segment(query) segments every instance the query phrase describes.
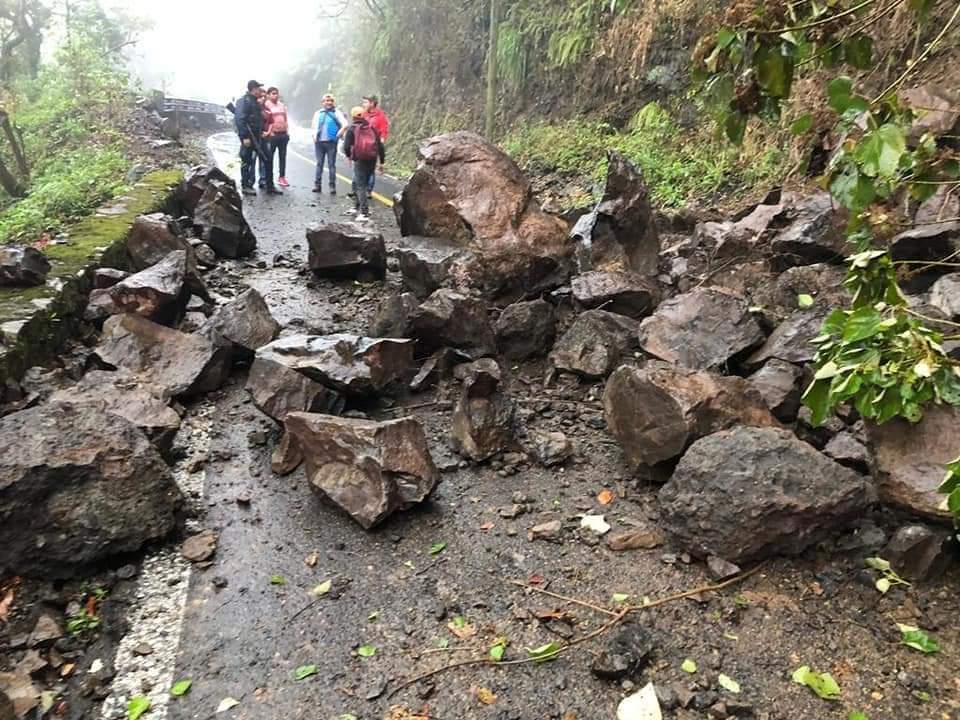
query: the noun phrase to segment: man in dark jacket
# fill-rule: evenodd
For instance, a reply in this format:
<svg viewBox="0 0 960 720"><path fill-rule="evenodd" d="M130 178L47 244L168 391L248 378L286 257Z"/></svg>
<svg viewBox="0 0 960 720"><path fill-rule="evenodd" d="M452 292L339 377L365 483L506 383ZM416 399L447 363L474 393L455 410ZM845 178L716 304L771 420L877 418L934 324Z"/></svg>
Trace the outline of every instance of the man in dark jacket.
<svg viewBox="0 0 960 720"><path fill-rule="evenodd" d="M255 195L256 169L256 157L263 152L264 132L262 111L258 101L264 93L262 84L251 79L247 84L247 92L237 101L235 109L235 120L236 130L241 143L240 153L241 165L241 180L242 192L247 195ZM271 172L267 184L267 192L271 194L282 194L274 187Z"/></svg>
<svg viewBox="0 0 960 720"><path fill-rule="evenodd" d="M378 133L367 121L362 107L355 107L351 110L352 124L345 134L343 146L344 155L353 161L353 179L352 186L357 221L369 220L368 187L370 179L378 169L382 174L385 157L384 145ZM379 169L376 163L379 159Z"/></svg>

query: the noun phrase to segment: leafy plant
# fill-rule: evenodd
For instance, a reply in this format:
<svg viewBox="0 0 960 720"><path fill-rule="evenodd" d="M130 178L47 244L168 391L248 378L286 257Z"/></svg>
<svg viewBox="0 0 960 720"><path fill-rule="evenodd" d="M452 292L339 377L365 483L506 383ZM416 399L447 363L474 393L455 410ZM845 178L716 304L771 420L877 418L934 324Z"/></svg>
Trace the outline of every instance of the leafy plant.
<svg viewBox="0 0 960 720"><path fill-rule="evenodd" d="M875 585L878 591L884 594L894 585L899 585L910 586L910 583L904 580L896 573L892 569L888 561L880 557L870 557L865 559L865 563L869 568L880 571L883 577L878 578Z"/></svg>
<svg viewBox="0 0 960 720"><path fill-rule="evenodd" d="M100 626L101 622L100 618L90 612L85 606L67 620L66 625L67 632L71 635L76 636L83 636L87 635Z"/></svg>

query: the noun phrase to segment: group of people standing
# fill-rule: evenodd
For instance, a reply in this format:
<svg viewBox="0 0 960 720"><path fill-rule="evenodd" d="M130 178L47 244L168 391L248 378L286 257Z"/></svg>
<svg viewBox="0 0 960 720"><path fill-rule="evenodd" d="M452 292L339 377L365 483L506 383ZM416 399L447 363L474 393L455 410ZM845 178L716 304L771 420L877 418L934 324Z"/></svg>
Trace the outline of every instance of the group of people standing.
<svg viewBox="0 0 960 720"><path fill-rule="evenodd" d="M328 187L330 195L336 195L336 162L339 148L353 165L352 196L354 200L353 212L359 220L367 220L369 213L369 199L374 188L376 172L382 172L385 159L385 143L389 134L389 119L379 106L378 98L373 95L363 97L362 105L351 108L349 120L337 107L334 96L328 93L323 96L321 108L314 113L311 124L316 160L314 192L322 192L324 167L329 170ZM287 188L286 169L287 146L289 142L289 122L287 108L280 100L278 88L271 87L264 91L262 83L252 80L247 83L247 93L236 103L235 114L236 130L241 142L241 189L244 194L256 194L256 171L259 160L259 187L269 194L282 194L276 184ZM275 184L273 178L273 162L276 155L279 161L279 176Z"/></svg>

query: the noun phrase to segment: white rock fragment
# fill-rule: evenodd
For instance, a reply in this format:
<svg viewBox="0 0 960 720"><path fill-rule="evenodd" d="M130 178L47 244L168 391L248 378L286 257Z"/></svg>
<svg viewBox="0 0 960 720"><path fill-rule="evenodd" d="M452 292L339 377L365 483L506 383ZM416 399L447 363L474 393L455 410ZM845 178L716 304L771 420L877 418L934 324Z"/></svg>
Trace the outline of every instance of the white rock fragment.
<svg viewBox="0 0 960 720"><path fill-rule="evenodd" d="M639 691L623 699L618 706L616 716L617 720L664 720L653 682L649 683Z"/></svg>

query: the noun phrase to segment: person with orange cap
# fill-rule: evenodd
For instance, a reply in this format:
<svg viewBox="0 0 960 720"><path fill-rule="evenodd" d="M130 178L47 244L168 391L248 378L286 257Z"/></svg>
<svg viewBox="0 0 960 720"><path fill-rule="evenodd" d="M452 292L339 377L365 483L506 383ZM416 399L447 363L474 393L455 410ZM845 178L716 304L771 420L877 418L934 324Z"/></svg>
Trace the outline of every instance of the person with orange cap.
<svg viewBox="0 0 960 720"><path fill-rule="evenodd" d="M378 132L367 120L362 107L357 106L351 109L352 124L344 135L343 154L353 162L353 175L352 188L354 195L354 209L358 221L369 220L368 187L371 178L378 169L382 172L385 159L385 149Z"/></svg>

